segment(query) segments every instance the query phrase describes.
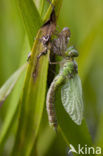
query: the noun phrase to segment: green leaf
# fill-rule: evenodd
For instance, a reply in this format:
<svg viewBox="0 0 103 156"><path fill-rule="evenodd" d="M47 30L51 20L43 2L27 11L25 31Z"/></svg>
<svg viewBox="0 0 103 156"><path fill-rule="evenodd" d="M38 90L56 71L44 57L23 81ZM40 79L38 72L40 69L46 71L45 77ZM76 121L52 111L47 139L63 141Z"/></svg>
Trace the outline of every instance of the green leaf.
<svg viewBox="0 0 103 156"><path fill-rule="evenodd" d="M51 3L44 17L43 18L44 23L46 20L47 22L48 17L49 18L53 8L52 6L53 5L55 8L56 19L57 21L60 11L60 9L62 5L63 0L52 0L52 4L51 6Z"/></svg>
<svg viewBox="0 0 103 156"><path fill-rule="evenodd" d="M1 127L0 134L0 155L2 155L3 149L5 145L8 138L8 136L10 136L11 131L12 127L16 124L14 123L17 123L19 108L18 106L19 102L18 103L23 87L23 85L25 72L24 71L18 81L18 83L17 83L13 92L12 97L10 101L9 105L5 118Z"/></svg>
<svg viewBox="0 0 103 156"><path fill-rule="evenodd" d="M37 8L40 15L41 15L44 3L44 0L33 0Z"/></svg>
<svg viewBox="0 0 103 156"><path fill-rule="evenodd" d="M0 104L1 106L11 92L15 85L22 72L23 72L26 66L26 64L24 65L15 72L5 83L0 89Z"/></svg>
<svg viewBox="0 0 103 156"><path fill-rule="evenodd" d="M46 89L47 74L48 68L48 60L49 50L47 55L41 57L38 63L37 62L37 57L40 53L41 52L45 50L44 46L40 40L40 39L48 33L50 28L48 25L45 29L45 27L41 28L39 32L38 33L33 45L31 56L27 71L24 87L23 91L23 95L21 98L20 104L21 108L19 120L19 123L16 138L13 150L12 155L23 155L27 156L30 155L31 152L36 140L38 132L41 119L44 106L45 95ZM35 76L33 78L33 76L35 72ZM48 21L48 17L47 15L47 19ZM24 23L25 25L25 20Z"/></svg>
<svg viewBox="0 0 103 156"><path fill-rule="evenodd" d="M64 109L64 108L61 102L61 87L60 87L57 92L56 95L56 99L55 97L56 103L55 102L56 106L56 113L57 119L59 126L58 130L60 130L60 132L64 138L68 146L70 145L68 144L72 144L75 148L77 151L78 149L78 144L79 144L84 147L85 147L85 143L86 144L89 146L93 146L92 143L91 139L87 126L85 122L85 120L83 120L81 125L77 126L79 125L75 124L69 116Z"/></svg>
<svg viewBox="0 0 103 156"><path fill-rule="evenodd" d="M28 66L28 68L25 82L24 86L23 95L21 102L21 108L19 124L17 134L16 140L13 152L13 156L15 152L16 155L29 155L32 149L34 141L35 141L39 127L43 109L45 97L46 85L47 76L48 62L48 55L44 56L41 57L39 61L39 66L38 70L37 75L34 79L32 75L35 69L37 58L37 57L39 54L43 49L42 45L39 41L43 34L42 34L41 30L40 30L36 39L34 45L32 52L31 61Z"/></svg>
<svg viewBox="0 0 103 156"><path fill-rule="evenodd" d="M37 32L41 26L42 25L42 21L37 9L32 0L16 0L17 2L18 7L19 5L19 9L23 19L24 24L28 37L31 48L32 46L34 41L34 37L35 37Z"/></svg>
<svg viewBox="0 0 103 156"><path fill-rule="evenodd" d="M18 81L13 91L9 106L8 107L7 112L5 116L5 118L0 131L0 152L2 152L3 148L3 147L5 144L7 140L10 133L12 127L15 123L18 118L19 103L19 99L22 92L24 80L25 72L23 72L19 79L18 80ZM22 54L20 64L23 64L27 58L27 57L28 52L30 49L27 38L26 36L25 39L23 46Z"/></svg>

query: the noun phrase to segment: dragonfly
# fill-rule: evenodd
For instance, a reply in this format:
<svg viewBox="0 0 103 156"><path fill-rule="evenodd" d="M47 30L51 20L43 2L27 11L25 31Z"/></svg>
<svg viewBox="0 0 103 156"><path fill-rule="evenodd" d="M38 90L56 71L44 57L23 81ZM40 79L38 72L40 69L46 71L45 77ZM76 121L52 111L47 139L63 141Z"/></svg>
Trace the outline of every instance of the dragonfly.
<svg viewBox="0 0 103 156"><path fill-rule="evenodd" d="M83 117L83 105L82 92L82 88L81 81L78 75L78 66L75 60L74 61L75 57L78 57L78 51L72 46L70 46L67 50L67 45L69 41L70 35L69 28L64 28L60 34L59 34L58 38L53 41L52 44L52 51L54 51L54 53L63 57L62 61L58 64L60 64L60 69L58 74L53 80L48 90L46 101L46 105L48 116L49 124L56 130L58 125L57 118L56 119L55 101L55 95L57 90L61 85L61 101L63 106L65 110L76 125L81 125ZM67 34L65 33L68 32ZM53 44L54 43L56 44Z"/></svg>

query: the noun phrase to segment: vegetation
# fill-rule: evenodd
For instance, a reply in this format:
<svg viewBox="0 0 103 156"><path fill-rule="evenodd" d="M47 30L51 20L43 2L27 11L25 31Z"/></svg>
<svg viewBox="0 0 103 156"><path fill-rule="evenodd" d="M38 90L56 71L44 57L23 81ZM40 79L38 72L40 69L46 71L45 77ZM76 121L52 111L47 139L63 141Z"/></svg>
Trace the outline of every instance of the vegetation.
<svg viewBox="0 0 103 156"><path fill-rule="evenodd" d="M102 13L103 7L103 0L85 0L87 1L77 0L72 1L68 0L52 0L52 4L55 6L55 10L57 23L56 30L61 31L63 27L69 27L71 31L71 44L75 45L79 52L79 57L77 58L79 74L82 82L83 90L84 112L84 118L82 124L79 126L72 121L65 111L61 103L60 93L60 89L56 95L56 111L59 127L57 133L49 126L45 103L45 99L47 91L48 58L49 53L46 55L40 58L39 70L37 72L36 78L32 79L32 74L36 69L36 60L43 48L40 39L44 32L41 31L41 27L45 22L49 20L53 7L45 0L1 0L0 5L1 10L0 23L0 99L0 155L5 156L11 155L20 156L29 156L35 155L39 156L54 155L66 155L68 152L68 147L72 144L77 151L77 145L79 144L84 147L86 145L94 147L99 146L103 149L103 103L102 105L103 97L103 87L102 83L103 79L103 51L102 53L103 46L102 42L103 38L103 34L102 30L103 24L103 17ZM29 64L26 60L30 50L32 53ZM74 156L79 154L73 153ZM89 156L93 154L85 154Z"/></svg>

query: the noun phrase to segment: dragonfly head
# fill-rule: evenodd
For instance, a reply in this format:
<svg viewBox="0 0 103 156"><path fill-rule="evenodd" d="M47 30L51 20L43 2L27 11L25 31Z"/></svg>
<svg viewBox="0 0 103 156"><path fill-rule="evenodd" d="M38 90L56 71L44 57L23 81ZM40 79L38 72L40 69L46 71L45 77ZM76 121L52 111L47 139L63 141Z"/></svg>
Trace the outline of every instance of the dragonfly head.
<svg viewBox="0 0 103 156"><path fill-rule="evenodd" d="M79 55L77 50L72 46L70 46L65 53L65 56L71 58L78 57Z"/></svg>

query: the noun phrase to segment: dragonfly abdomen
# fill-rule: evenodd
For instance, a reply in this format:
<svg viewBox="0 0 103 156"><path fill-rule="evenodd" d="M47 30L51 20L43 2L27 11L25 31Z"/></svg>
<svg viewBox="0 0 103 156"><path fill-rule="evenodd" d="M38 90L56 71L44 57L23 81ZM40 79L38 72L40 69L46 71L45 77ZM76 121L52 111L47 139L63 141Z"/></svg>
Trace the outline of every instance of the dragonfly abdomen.
<svg viewBox="0 0 103 156"><path fill-rule="evenodd" d="M49 118L49 124L54 127L55 130L57 127L57 123L56 114L54 100L55 102L55 94L56 86L55 81L53 81L48 91L46 104L47 106L48 120Z"/></svg>
<svg viewBox="0 0 103 156"><path fill-rule="evenodd" d="M48 118L49 120L49 124L54 127L55 130L57 127L57 121L55 107L55 94L58 87L64 82L65 78L65 72L63 71L61 71L54 79L50 86L49 90L48 90L46 103L47 107Z"/></svg>

